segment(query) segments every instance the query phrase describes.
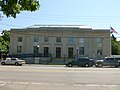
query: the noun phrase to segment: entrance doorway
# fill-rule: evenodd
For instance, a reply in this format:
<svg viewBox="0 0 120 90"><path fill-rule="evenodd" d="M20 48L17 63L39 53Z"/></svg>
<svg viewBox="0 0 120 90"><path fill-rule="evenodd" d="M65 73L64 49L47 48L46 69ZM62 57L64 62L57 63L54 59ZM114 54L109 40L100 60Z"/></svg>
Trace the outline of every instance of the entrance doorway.
<svg viewBox="0 0 120 90"><path fill-rule="evenodd" d="M73 58L73 47L69 47L68 50L68 58Z"/></svg>
<svg viewBox="0 0 120 90"><path fill-rule="evenodd" d="M49 54L49 47L44 47L44 57L47 57Z"/></svg>
<svg viewBox="0 0 120 90"><path fill-rule="evenodd" d="M56 58L60 58L61 56L61 47L56 47Z"/></svg>

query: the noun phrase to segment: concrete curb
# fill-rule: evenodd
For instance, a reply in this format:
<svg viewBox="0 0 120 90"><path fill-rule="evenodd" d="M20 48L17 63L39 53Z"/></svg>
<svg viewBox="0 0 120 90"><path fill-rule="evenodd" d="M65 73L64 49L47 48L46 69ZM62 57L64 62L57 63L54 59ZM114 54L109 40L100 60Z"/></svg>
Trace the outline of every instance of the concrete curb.
<svg viewBox="0 0 120 90"><path fill-rule="evenodd" d="M23 66L29 66L42 67L65 67L65 65L48 65L36 64L26 64Z"/></svg>

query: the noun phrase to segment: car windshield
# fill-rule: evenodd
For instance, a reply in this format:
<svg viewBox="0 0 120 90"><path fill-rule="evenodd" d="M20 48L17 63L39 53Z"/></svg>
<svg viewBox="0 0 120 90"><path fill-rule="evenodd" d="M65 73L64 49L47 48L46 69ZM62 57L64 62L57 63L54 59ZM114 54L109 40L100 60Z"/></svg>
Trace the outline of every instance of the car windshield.
<svg viewBox="0 0 120 90"><path fill-rule="evenodd" d="M13 60L17 60L14 58L10 59Z"/></svg>
<svg viewBox="0 0 120 90"><path fill-rule="evenodd" d="M106 60L114 60L114 58L106 58Z"/></svg>

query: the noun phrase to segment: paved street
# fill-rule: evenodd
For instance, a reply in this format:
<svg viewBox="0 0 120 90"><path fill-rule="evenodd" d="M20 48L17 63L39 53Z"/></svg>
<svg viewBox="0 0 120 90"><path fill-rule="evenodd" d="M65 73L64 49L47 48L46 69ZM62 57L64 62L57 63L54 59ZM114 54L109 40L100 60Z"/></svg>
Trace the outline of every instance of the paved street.
<svg viewBox="0 0 120 90"><path fill-rule="evenodd" d="M72 67L72 68L61 66L56 66L48 65L50 66L44 65L33 65L15 66L1 66L0 64L0 90L120 90L120 68L88 68Z"/></svg>

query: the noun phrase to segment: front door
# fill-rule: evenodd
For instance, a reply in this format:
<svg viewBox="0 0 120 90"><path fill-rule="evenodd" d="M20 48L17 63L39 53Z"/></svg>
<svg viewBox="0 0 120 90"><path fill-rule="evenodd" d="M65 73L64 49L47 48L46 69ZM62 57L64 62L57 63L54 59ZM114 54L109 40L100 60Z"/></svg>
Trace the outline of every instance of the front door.
<svg viewBox="0 0 120 90"><path fill-rule="evenodd" d="M73 58L73 47L69 47L68 50L68 58Z"/></svg>
<svg viewBox="0 0 120 90"><path fill-rule="evenodd" d="M39 48L36 46L34 46L34 54L38 54Z"/></svg>
<svg viewBox="0 0 120 90"><path fill-rule="evenodd" d="M61 56L61 47L56 47L56 58L60 58Z"/></svg>
<svg viewBox="0 0 120 90"><path fill-rule="evenodd" d="M49 47L44 47L44 57L47 57L49 54Z"/></svg>

